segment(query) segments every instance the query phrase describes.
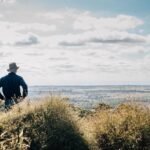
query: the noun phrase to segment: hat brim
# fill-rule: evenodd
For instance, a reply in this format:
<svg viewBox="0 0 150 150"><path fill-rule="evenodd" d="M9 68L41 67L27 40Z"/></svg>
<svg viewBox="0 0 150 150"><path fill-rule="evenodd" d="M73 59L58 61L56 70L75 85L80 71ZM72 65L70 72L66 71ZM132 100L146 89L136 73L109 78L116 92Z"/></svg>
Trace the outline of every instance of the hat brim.
<svg viewBox="0 0 150 150"><path fill-rule="evenodd" d="M15 71L19 69L19 67L17 67L15 68L7 69L8 73L9 72Z"/></svg>

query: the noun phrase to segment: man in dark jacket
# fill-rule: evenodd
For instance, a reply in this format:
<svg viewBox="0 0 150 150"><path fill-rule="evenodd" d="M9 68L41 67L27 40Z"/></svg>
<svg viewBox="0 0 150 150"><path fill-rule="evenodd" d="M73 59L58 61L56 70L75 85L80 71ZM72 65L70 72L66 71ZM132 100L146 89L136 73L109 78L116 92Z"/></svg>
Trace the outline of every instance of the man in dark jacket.
<svg viewBox="0 0 150 150"><path fill-rule="evenodd" d="M4 99L5 101L5 108L8 109L15 103L13 102L17 103L18 101L18 99L24 98L26 97L28 93L28 89L27 85L22 77L16 74L18 69L20 68L15 64L17 63L12 63L10 64L9 65L9 69L7 70L9 73L9 74L5 76L0 79L0 87L2 87L3 96L0 92L0 99ZM22 94L21 95L20 87L21 86L23 90Z"/></svg>

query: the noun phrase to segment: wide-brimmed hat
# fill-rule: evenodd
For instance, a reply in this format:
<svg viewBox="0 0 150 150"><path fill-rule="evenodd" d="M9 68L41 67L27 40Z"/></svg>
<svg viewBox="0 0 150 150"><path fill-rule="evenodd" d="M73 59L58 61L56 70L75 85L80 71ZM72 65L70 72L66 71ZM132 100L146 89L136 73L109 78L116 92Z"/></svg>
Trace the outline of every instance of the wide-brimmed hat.
<svg viewBox="0 0 150 150"><path fill-rule="evenodd" d="M14 61L13 63L11 63L9 64L9 68L7 70L8 72L12 72L18 70L19 68Z"/></svg>

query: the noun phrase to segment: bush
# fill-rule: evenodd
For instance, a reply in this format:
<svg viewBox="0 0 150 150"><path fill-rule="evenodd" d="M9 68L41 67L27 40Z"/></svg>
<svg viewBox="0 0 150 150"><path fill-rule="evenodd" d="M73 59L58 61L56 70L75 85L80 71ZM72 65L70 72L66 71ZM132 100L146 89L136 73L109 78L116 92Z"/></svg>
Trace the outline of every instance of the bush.
<svg viewBox="0 0 150 150"><path fill-rule="evenodd" d="M105 111L97 114L96 116L95 131L96 135L96 139L99 149L104 150L149 150L150 148L150 111L148 108L144 108L136 105L128 104L123 104L119 106L119 107L112 111Z"/></svg>
<svg viewBox="0 0 150 150"><path fill-rule="evenodd" d="M96 112L104 110L112 109L113 108L109 105L104 103L101 103L97 105L94 109Z"/></svg>

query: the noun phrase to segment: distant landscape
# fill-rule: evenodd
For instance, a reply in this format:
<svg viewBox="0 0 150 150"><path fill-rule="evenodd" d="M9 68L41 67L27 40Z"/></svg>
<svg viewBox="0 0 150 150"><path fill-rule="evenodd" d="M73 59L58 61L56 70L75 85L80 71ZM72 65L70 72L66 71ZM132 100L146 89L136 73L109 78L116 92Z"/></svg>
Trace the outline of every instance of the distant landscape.
<svg viewBox="0 0 150 150"><path fill-rule="evenodd" d="M150 102L150 86L146 85L105 85L101 86L30 86L29 89L29 98L33 99L41 97L48 95L52 96L60 96L67 97L69 98L69 102L75 105L83 108L90 109L99 103L103 103L107 104L111 106L115 106L121 103L126 102L136 102L141 103L146 105L148 104L149 106Z"/></svg>

